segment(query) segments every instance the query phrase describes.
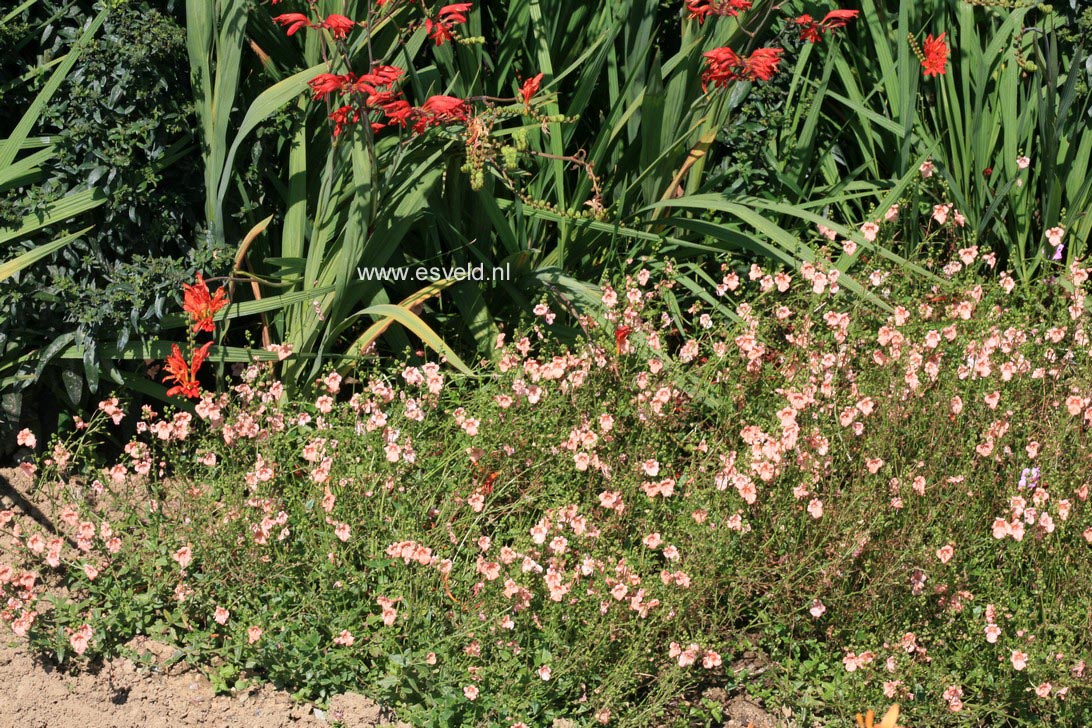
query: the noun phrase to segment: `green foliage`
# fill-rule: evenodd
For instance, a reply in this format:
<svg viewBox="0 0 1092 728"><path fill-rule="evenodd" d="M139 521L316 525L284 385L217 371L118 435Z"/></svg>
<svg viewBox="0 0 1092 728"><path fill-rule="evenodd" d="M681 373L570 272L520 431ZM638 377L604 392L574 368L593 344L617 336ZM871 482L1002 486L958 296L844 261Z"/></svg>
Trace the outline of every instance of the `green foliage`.
<svg viewBox="0 0 1092 728"><path fill-rule="evenodd" d="M1060 225L1067 230L1066 261L1084 256L1092 233L1092 184L1086 174L1092 155L1092 97L1088 87L1087 34L1074 33L1064 17L1046 5L1017 3L909 2L866 2L862 5L862 19L839 45L827 111L841 126L839 146L850 168L860 166L871 179L897 178L913 171L918 154L929 152L943 180L946 199L965 214L980 244L995 250L1024 286L1039 278L1053 250L1045 244L1045 231ZM920 47L927 33L936 36L946 32L951 54L944 75L924 77L907 35ZM918 238L908 233L899 251L913 258ZM1031 160L1026 171L1016 164L1021 155ZM859 53L862 44L875 49L875 53Z"/></svg>
<svg viewBox="0 0 1092 728"><path fill-rule="evenodd" d="M46 374L39 391L54 389L70 407L78 407L103 374L122 381L112 363L97 356L102 344L157 332L159 321L195 267L214 272L217 266L207 250L193 251L200 190L178 181L192 178L198 170L187 79L177 63L186 38L170 0L152 7L147 3L114 3L88 25L87 8L71 3L32 3L21 6L16 62L8 58L4 72L14 98L27 93L38 98L9 134L7 160L19 159L0 179L0 239L13 241L0 294L0 342L4 349L4 388L24 389ZM83 366L57 365L52 358L71 342L81 346ZM63 65L56 69L51 55L65 52ZM72 375L85 380L85 385L73 386ZM31 34L41 39L36 44L27 42Z"/></svg>
<svg viewBox="0 0 1092 728"><path fill-rule="evenodd" d="M739 320L696 309L679 314L672 302L679 278L635 270L589 323L588 338L571 348L555 339L548 309L506 344L485 379L447 379L437 365L324 376L315 400L284 400L275 368L256 363L240 371L232 396L207 397L197 414L144 411L120 463L98 459L92 443L115 429L108 404L78 434L48 443L39 482L54 497L62 531L85 545L30 544L39 527L23 520L26 564L54 571L68 589L52 610L39 609L29 634L34 644L67 661L112 654L139 632L170 640L223 691L253 680L271 680L305 700L323 701L342 689L365 690L415 725L548 725L557 718L631 726L719 720L727 694L745 692L805 723L845 721L862 707L899 699L908 725L1063 726L1087 722L1090 684L1081 662L1092 658L1087 629L1091 517L1083 445L1092 409L1084 302L1088 269L1076 268L1035 298L1019 298L993 279L988 259L963 263L943 296L895 268L878 271L868 285L895 310L890 317L856 297L816 286L830 261L796 275L762 270L724 291ZM632 331L621 339L610 324L626 307ZM92 634L83 657L72 654L84 624ZM997 520L1021 527L1020 538L996 534ZM1026 668L1010 662L1014 649L1029 655ZM989 623L1002 629L997 642L984 638ZM56 545L60 567L41 565ZM1048 682L1052 699L1034 696Z"/></svg>

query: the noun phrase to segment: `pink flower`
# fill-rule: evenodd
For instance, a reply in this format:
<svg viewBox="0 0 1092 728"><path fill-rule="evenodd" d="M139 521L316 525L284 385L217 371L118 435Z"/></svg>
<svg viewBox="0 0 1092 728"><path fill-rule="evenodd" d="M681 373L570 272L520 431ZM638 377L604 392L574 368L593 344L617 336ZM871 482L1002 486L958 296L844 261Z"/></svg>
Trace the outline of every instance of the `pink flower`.
<svg viewBox="0 0 1092 728"><path fill-rule="evenodd" d="M70 636L69 641L74 651L79 655L83 655L88 648L90 639L93 634L93 630L91 626L87 624L83 624L75 631Z"/></svg>
<svg viewBox="0 0 1092 728"><path fill-rule="evenodd" d="M944 564L946 564L951 560L954 555L954 545L950 543L942 547L936 551L937 558Z"/></svg>
<svg viewBox="0 0 1092 728"><path fill-rule="evenodd" d="M710 650L706 650L703 655L702 664L705 669L713 669L722 665L722 659L718 652Z"/></svg>
<svg viewBox="0 0 1092 728"><path fill-rule="evenodd" d="M550 680L552 673L551 668L547 665L542 665L536 670L537 674L541 680L546 681Z"/></svg>
<svg viewBox="0 0 1092 728"><path fill-rule="evenodd" d="M186 545L178 549L173 555L173 559L180 565L181 569L185 570L191 562L193 553L190 545Z"/></svg>
<svg viewBox="0 0 1092 728"><path fill-rule="evenodd" d="M815 599L811 604L809 612L813 617L817 619L823 616L827 610L824 604L819 599Z"/></svg>
<svg viewBox="0 0 1092 728"><path fill-rule="evenodd" d="M935 167L931 160L927 160L921 164L919 168L919 172L923 178L929 178L934 173Z"/></svg>
<svg viewBox="0 0 1092 728"><path fill-rule="evenodd" d="M341 646L351 646L354 644L355 640L354 636L347 630L342 630L340 634L333 640L334 644Z"/></svg>
<svg viewBox="0 0 1092 728"><path fill-rule="evenodd" d="M1001 633L1001 630L999 626L991 623L987 625L985 629L986 641L991 644L996 643Z"/></svg>
<svg viewBox="0 0 1092 728"><path fill-rule="evenodd" d="M253 644L260 640L263 634L263 630L257 626L252 626L247 629L248 640L248 644Z"/></svg>
<svg viewBox="0 0 1092 728"><path fill-rule="evenodd" d="M1027 665L1027 660L1028 656L1024 653L1018 650L1014 650L1011 655L1010 659L1012 665L1015 670L1020 671L1024 670Z"/></svg>
<svg viewBox="0 0 1092 728"><path fill-rule="evenodd" d="M1016 160L1017 167L1021 170L1027 169L1030 165L1030 159L1026 156L1019 156Z"/></svg>
<svg viewBox="0 0 1092 728"><path fill-rule="evenodd" d="M213 620L220 625L225 625L230 617L230 611L220 606L217 606L214 612Z"/></svg>
<svg viewBox="0 0 1092 728"><path fill-rule="evenodd" d="M1035 690L1036 695L1040 698L1048 698L1051 693L1053 688L1051 682L1044 682L1037 686Z"/></svg>
<svg viewBox="0 0 1092 728"><path fill-rule="evenodd" d="M1050 228L1046 231L1045 235L1048 241L1053 247L1057 247L1062 244L1062 240L1066 232L1063 227L1058 226Z"/></svg>
<svg viewBox="0 0 1092 728"><path fill-rule="evenodd" d="M35 448L37 443L36 437L32 431L28 429L23 429L18 434L16 440L18 445L22 447Z"/></svg>
<svg viewBox="0 0 1092 728"><path fill-rule="evenodd" d="M860 231L864 237L869 242L874 242L880 229L877 223L870 221L865 223L860 227Z"/></svg>
<svg viewBox="0 0 1092 728"><path fill-rule="evenodd" d="M463 688L463 693L467 699L473 701L478 697L479 693L479 689L474 685L470 685Z"/></svg>
<svg viewBox="0 0 1092 728"><path fill-rule="evenodd" d="M810 516L815 519L820 519L824 513L824 508L822 500L814 497L809 503L807 510Z"/></svg>
<svg viewBox="0 0 1092 728"><path fill-rule="evenodd" d="M942 225L946 223L949 213L952 208L952 204L938 204L933 207L932 218Z"/></svg>

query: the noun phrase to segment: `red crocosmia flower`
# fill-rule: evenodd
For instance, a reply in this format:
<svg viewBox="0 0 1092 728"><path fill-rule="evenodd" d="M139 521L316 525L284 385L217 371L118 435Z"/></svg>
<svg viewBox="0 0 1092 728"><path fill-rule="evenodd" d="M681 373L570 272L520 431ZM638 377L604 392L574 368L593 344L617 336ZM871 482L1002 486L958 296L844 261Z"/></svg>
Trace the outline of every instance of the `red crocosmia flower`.
<svg viewBox="0 0 1092 728"><path fill-rule="evenodd" d="M316 100L322 100L331 93L340 93L344 87L352 82L352 74L341 75L328 73L322 73L307 83L313 91L313 98Z"/></svg>
<svg viewBox="0 0 1092 728"><path fill-rule="evenodd" d="M465 101L455 97L440 95L435 95L428 98L421 107L422 111L444 120L461 120L466 118L468 109Z"/></svg>
<svg viewBox="0 0 1092 728"><path fill-rule="evenodd" d="M856 10L837 9L829 12L820 22L815 21L811 16L806 14L795 18L792 22L800 27L800 39L813 43L820 42L824 33L846 26L848 22L855 19L860 12Z"/></svg>
<svg viewBox="0 0 1092 728"><path fill-rule="evenodd" d="M412 106L408 102L403 99L398 99L384 105L382 107L383 112L386 116L390 124L399 126L404 128L407 124L414 116L415 112Z"/></svg>
<svg viewBox="0 0 1092 728"><path fill-rule="evenodd" d="M751 0L686 0L685 5L691 19L697 20L701 25L709 15L728 17L736 17L743 11L749 10L753 4Z"/></svg>
<svg viewBox="0 0 1092 728"><path fill-rule="evenodd" d="M351 106L346 105L339 108L329 115L330 120L335 123L333 135L336 139L339 136L345 126L358 122L360 117L359 111Z"/></svg>
<svg viewBox="0 0 1092 728"><path fill-rule="evenodd" d="M860 10L836 9L827 13L820 25L827 30L845 27L849 21L854 20L859 14Z"/></svg>
<svg viewBox="0 0 1092 728"><path fill-rule="evenodd" d="M776 73L783 48L759 48L748 58L743 58L728 47L714 49L704 54L707 61L707 67L702 76L703 90L710 82L719 87L724 87L732 81L745 80L759 80L768 81Z"/></svg>
<svg viewBox="0 0 1092 728"><path fill-rule="evenodd" d="M811 43L816 43L821 41L821 32L817 23L809 14L804 14L794 19L792 22L800 27L800 39L805 40Z"/></svg>
<svg viewBox="0 0 1092 728"><path fill-rule="evenodd" d="M283 26L287 27L287 36L291 36L303 27L313 28L314 27L307 16L300 13L288 13L274 17L273 21Z"/></svg>
<svg viewBox="0 0 1092 728"><path fill-rule="evenodd" d="M345 39L350 31L356 26L356 23L351 19L339 14L330 14L320 26L330 30L335 39Z"/></svg>
<svg viewBox="0 0 1092 728"><path fill-rule="evenodd" d="M520 93L524 101L525 105L530 105L531 98L538 92L543 77L543 73L539 73L533 77L526 80L521 86Z"/></svg>
<svg viewBox="0 0 1092 728"><path fill-rule="evenodd" d="M925 77L945 74L949 51L944 39L947 33L942 33L935 39L931 34L926 37L922 47L923 55L921 59Z"/></svg>
<svg viewBox="0 0 1092 728"><path fill-rule="evenodd" d="M777 71L783 49L777 48L759 48L747 59L745 71L749 76L768 82Z"/></svg>
<svg viewBox="0 0 1092 728"><path fill-rule="evenodd" d="M187 364L177 344L172 345L172 352L166 361L166 368L168 373L163 380L164 384L173 379L176 385L167 390L167 396L174 396L180 394L192 399L201 398L201 389L197 379L197 374L208 355L212 342L210 341L194 351L191 364Z"/></svg>
<svg viewBox="0 0 1092 728"><path fill-rule="evenodd" d="M616 350L618 354L621 354L622 349L633 330L633 328L629 326L620 326L615 329Z"/></svg>
<svg viewBox="0 0 1092 728"><path fill-rule="evenodd" d="M425 19L425 25L426 31L433 39L437 46L443 45L447 41L453 39L452 28L455 24L464 24L468 21L465 14L471 10L472 3L467 2L453 4L445 6L439 11L437 20Z"/></svg>
<svg viewBox="0 0 1092 728"><path fill-rule="evenodd" d="M194 320L194 332L214 332L213 318L216 312L228 305L225 291L222 287L217 290L215 294L211 294L201 274L198 272L196 285L189 285L183 284L184 295L183 308Z"/></svg>

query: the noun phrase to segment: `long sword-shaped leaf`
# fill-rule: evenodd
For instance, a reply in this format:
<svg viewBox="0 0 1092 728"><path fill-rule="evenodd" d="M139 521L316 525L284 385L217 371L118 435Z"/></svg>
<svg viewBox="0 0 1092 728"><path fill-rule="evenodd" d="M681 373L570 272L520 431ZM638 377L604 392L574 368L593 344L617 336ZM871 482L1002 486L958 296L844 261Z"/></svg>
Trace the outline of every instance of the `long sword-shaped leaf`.
<svg viewBox="0 0 1092 728"><path fill-rule="evenodd" d="M0 264L0 282L8 278L39 260L62 248L92 229L92 225L81 230L67 235L50 242L39 246L18 256L13 259Z"/></svg>
<svg viewBox="0 0 1092 728"><path fill-rule="evenodd" d="M40 118L42 111L59 88L77 61L81 52L104 22L108 14L108 9L103 9L91 22L66 56L64 61L53 73L45 85L24 113L11 135L0 144L0 170L6 169L12 164L18 151Z"/></svg>
<svg viewBox="0 0 1092 728"><path fill-rule="evenodd" d="M406 308L393 304L377 304L364 309L358 313L384 317L361 335L349 350L350 354L359 353L378 337L394 322L398 322L413 333L427 345L442 356L463 373L473 375L472 371L438 335L418 316Z"/></svg>

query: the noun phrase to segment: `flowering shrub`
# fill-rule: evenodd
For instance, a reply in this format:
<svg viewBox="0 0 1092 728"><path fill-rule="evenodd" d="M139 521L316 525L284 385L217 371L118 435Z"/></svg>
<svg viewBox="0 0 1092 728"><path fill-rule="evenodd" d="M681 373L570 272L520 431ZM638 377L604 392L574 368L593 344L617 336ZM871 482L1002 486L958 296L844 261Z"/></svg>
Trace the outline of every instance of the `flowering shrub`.
<svg viewBox="0 0 1092 728"><path fill-rule="evenodd" d="M646 267L604 289L603 308L580 321L588 337L569 348L551 334L558 313L540 304L522 334L497 338L498 359L481 381L453 378L437 363L319 378L313 400L285 401L274 363L241 367L228 392L202 394L193 414L145 408L119 462L94 462L86 446L113 431L125 415L110 401L69 438L46 443L38 482L54 500L56 533L12 511L2 512L4 621L61 660L76 663L115 651L137 632L167 636L198 664L213 664L221 688L267 678L313 700L362 685L416 724L544 724L561 717L602 724L647 724L648 716L715 715L701 690L727 684L792 708L807 721L897 699L908 725L1001 724L1087 724L1091 530L1086 440L1092 417L1086 268L1074 263L1044 299L1047 324L1034 323L987 263L965 251L950 288L919 289L892 270L873 268L868 285L891 309L883 313L841 293L837 268L822 259L796 273L726 267L715 292L733 306L737 321L673 307L672 265L657 279Z"/></svg>

